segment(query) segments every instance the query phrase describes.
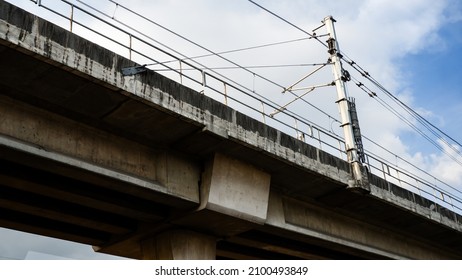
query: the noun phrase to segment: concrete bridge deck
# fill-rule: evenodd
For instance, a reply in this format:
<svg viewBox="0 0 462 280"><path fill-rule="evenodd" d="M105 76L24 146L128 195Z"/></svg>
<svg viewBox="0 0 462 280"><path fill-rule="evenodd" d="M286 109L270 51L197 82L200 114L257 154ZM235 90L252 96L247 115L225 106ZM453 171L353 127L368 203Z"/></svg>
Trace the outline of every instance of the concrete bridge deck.
<svg viewBox="0 0 462 280"><path fill-rule="evenodd" d="M162 258L309 259L392 258L443 259L462 258L462 217L426 199L369 174L371 193L354 192L346 188L351 177L348 163L251 118L203 95L151 71L129 77L122 76L121 69L135 63L5 2L0 2L0 226L93 245L97 251L133 258Z"/></svg>

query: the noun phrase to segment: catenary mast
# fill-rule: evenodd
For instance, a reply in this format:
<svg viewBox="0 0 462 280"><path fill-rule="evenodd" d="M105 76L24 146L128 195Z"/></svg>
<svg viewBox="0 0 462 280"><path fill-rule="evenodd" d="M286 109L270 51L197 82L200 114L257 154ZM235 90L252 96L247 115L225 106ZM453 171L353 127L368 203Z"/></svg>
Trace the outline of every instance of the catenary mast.
<svg viewBox="0 0 462 280"><path fill-rule="evenodd" d="M329 38L327 41L328 45L328 51L330 55L330 61L332 64L332 70L334 77L338 100L336 102L340 111L341 121L341 126L344 132L347 157L352 169L353 176L353 180L349 186L352 188L360 188L360 190L366 191L369 189L367 185L367 175L363 174L363 167L360 158L360 152L358 152L358 142L359 124L352 121L352 117L350 113L350 102L348 99L345 82L350 79L348 72L343 69L341 59L342 58L336 36L334 25L335 21L332 16L327 16L323 21L327 29Z"/></svg>

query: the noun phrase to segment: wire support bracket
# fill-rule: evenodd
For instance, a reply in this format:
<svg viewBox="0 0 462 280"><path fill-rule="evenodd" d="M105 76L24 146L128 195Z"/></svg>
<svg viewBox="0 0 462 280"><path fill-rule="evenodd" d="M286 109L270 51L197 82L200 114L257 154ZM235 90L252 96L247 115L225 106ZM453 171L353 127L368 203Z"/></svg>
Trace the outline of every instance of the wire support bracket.
<svg viewBox="0 0 462 280"><path fill-rule="evenodd" d="M269 116L272 117L277 114L286 110L287 110L287 106L288 106L298 100L303 98L304 96L318 88L324 87L331 86L335 85L335 82L330 82L332 83L323 84L314 86L291 90L291 92L297 97L284 105L274 110ZM292 92L296 90L306 90L306 92L300 95L296 95L296 94Z"/></svg>
<svg viewBox="0 0 462 280"><path fill-rule="evenodd" d="M144 65L129 67L122 68L122 72L123 76L130 76L145 72L150 69L146 68L146 64Z"/></svg>

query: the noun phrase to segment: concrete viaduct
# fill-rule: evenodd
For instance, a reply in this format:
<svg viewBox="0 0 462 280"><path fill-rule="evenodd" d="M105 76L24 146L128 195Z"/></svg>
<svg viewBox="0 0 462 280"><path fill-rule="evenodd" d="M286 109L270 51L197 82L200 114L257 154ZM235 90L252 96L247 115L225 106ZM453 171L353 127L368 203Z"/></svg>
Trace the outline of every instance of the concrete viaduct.
<svg viewBox="0 0 462 280"><path fill-rule="evenodd" d="M1 0L0 3L0 226L92 245L96 251L138 259L462 259L462 217L426 199L369 174L370 192L355 192L347 188L351 175L348 163L251 118L203 95L151 71L130 77L122 76L121 68L134 65L131 61Z"/></svg>

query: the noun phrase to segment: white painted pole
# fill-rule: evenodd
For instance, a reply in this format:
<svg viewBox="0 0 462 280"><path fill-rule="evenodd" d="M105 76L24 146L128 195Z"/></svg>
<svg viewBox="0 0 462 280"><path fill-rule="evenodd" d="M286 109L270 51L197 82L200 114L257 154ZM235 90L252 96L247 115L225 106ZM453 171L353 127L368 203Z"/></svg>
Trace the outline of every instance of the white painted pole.
<svg viewBox="0 0 462 280"><path fill-rule="evenodd" d="M343 72L341 61L340 51L335 32L334 25L335 20L330 15L323 20L329 35L328 43L330 58L332 65L332 71L334 76L338 99L336 102L339 108L341 119L341 126L344 132L347 158L352 167L353 178L355 179L354 185L362 185L363 178L361 170L361 164L359 160L357 148L355 144L352 123L348 105L347 94L345 83L342 78Z"/></svg>

